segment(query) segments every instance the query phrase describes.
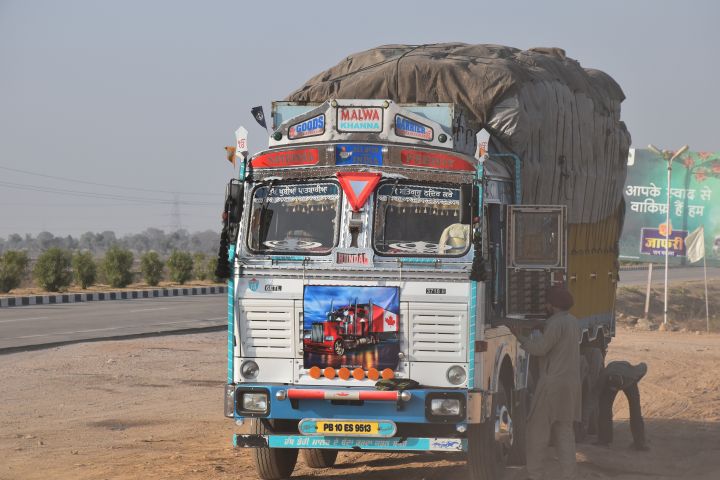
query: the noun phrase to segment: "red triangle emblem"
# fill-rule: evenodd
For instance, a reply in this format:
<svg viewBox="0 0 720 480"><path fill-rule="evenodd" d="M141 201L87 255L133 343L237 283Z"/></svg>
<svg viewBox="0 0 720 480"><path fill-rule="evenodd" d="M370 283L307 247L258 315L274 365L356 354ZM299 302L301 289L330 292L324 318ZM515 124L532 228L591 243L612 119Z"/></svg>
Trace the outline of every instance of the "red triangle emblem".
<svg viewBox="0 0 720 480"><path fill-rule="evenodd" d="M358 211L363 207L370 195L374 190L381 178L381 173L359 172L338 172L336 175L351 206L354 211Z"/></svg>

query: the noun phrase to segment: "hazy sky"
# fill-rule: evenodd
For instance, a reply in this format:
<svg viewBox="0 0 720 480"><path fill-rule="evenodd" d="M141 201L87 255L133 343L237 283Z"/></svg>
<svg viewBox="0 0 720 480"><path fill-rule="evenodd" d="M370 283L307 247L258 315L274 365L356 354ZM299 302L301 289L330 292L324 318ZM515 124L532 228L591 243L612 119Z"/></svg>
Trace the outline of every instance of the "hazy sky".
<svg viewBox="0 0 720 480"><path fill-rule="evenodd" d="M281 99L316 73L340 61L345 55L389 43L428 43L454 41L503 44L523 49L539 46L560 46L585 67L599 68L614 77L626 93L622 116L632 134L634 147L644 148L649 142L671 150L688 142L693 150L720 150L718 77L720 2L712 1L483 1L291 1L68 1L0 0L0 236L48 231L63 235L106 230L129 234L152 226L168 230L178 224L190 230L218 229L224 186L233 173L222 146L234 144L233 131L242 123L250 132L251 152L267 146L266 135L249 114L250 107L262 104L268 113L271 100Z"/></svg>

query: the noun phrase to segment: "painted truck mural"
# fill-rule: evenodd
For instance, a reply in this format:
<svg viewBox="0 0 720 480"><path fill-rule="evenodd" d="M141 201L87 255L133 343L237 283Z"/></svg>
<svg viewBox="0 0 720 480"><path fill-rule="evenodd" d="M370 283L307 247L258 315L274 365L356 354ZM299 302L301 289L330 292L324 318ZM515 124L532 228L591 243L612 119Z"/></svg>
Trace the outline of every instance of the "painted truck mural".
<svg viewBox="0 0 720 480"><path fill-rule="evenodd" d="M399 309L399 295L397 287L376 287L309 285L304 288L304 326L303 339L305 368L319 367L378 368L396 368L399 349L398 333L400 320Z"/></svg>

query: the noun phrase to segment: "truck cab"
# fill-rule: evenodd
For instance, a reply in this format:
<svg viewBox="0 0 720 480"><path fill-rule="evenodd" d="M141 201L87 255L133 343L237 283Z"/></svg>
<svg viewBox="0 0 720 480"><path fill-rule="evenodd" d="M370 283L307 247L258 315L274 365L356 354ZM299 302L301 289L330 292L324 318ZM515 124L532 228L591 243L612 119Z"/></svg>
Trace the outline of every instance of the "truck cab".
<svg viewBox="0 0 720 480"><path fill-rule="evenodd" d="M530 359L505 325L510 319L531 323L543 317L544 292L550 285L566 281L565 207L520 205L519 158L488 153L488 136L484 131L476 136L464 127L464 115L450 104L398 104L389 100L330 99L321 104L275 102L269 148L242 161L239 177L228 186L226 235L231 272L228 301L228 367L225 414L236 422L235 447L252 449L259 475L266 480L291 476L299 451L311 467L331 467L339 450L467 452L470 479L492 479L507 461L523 462Z"/></svg>

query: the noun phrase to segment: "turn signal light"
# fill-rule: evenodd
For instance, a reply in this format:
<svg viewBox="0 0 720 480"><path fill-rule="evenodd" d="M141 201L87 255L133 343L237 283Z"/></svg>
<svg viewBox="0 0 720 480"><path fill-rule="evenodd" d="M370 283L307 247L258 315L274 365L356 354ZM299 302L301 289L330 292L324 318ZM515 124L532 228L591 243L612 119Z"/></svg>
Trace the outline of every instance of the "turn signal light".
<svg viewBox="0 0 720 480"><path fill-rule="evenodd" d="M314 379L319 379L321 375L321 369L317 366L313 366L309 371L309 375Z"/></svg>
<svg viewBox="0 0 720 480"><path fill-rule="evenodd" d="M386 380L393 379L394 377L394 371L389 368L387 368L383 370L381 374L382 378Z"/></svg>
<svg viewBox="0 0 720 480"><path fill-rule="evenodd" d="M371 380L375 381L378 380L380 375L377 369L373 368L370 368L367 373L367 377Z"/></svg>
<svg viewBox="0 0 720 480"><path fill-rule="evenodd" d="M338 371L338 376L342 379L347 381L350 377L351 373L349 369L345 367L343 367Z"/></svg>
<svg viewBox="0 0 720 480"><path fill-rule="evenodd" d="M336 375L336 370L331 367L326 367L323 372L324 376L329 379L334 379Z"/></svg>
<svg viewBox="0 0 720 480"><path fill-rule="evenodd" d="M363 380L365 377L365 371L361 368L358 367L353 370L352 375L354 379L359 380Z"/></svg>

